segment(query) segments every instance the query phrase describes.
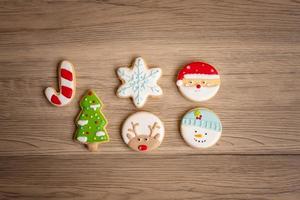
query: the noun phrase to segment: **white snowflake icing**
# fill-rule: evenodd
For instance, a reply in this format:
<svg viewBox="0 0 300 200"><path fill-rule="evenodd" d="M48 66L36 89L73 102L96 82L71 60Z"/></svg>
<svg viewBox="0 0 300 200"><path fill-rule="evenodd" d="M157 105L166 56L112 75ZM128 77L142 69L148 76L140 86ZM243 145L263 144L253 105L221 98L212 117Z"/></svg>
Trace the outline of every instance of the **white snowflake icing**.
<svg viewBox="0 0 300 200"><path fill-rule="evenodd" d="M150 96L157 96L162 95L162 89L156 84L161 75L161 68L154 68L148 69L146 64L142 58L140 57L135 59L132 69L124 67L118 69L117 73L120 78L124 83L119 87L117 93L119 97L132 97L134 103L136 107L141 108L145 103L149 95Z"/></svg>

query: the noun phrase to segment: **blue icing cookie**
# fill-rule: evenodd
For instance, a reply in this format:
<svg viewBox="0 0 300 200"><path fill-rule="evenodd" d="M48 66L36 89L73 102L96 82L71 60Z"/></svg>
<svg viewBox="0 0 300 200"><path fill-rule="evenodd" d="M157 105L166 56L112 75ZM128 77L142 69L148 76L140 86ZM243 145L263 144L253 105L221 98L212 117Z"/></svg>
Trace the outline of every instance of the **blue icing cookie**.
<svg viewBox="0 0 300 200"><path fill-rule="evenodd" d="M222 129L222 125L220 120L216 114L212 111L208 109L204 108L196 108L186 113L182 119L181 124L181 133L186 143L193 147L198 148L206 148L214 145L218 141L221 136Z"/></svg>

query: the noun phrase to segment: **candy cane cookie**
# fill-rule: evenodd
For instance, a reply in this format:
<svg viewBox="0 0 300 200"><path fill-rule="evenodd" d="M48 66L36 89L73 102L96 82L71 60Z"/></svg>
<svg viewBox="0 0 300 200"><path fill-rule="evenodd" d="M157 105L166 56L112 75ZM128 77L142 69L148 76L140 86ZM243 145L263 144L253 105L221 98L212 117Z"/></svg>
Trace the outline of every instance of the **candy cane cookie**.
<svg viewBox="0 0 300 200"><path fill-rule="evenodd" d="M46 88L45 90L45 94L47 98L52 105L57 106L59 107L64 106L70 103L75 95L76 83L74 66L68 61L62 61L59 67L58 72L59 88L59 92L57 92L54 88L50 87Z"/></svg>

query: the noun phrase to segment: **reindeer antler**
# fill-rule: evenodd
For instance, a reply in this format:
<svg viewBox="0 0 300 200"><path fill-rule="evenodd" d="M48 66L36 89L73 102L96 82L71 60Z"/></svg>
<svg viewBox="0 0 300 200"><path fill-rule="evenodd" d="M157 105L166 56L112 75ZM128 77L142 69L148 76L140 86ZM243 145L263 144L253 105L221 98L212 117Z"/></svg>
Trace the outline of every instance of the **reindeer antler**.
<svg viewBox="0 0 300 200"><path fill-rule="evenodd" d="M153 126L150 125L148 126L150 130L150 136L151 138L155 130L155 128L159 129L161 127L157 125L157 122L154 122Z"/></svg>
<svg viewBox="0 0 300 200"><path fill-rule="evenodd" d="M131 121L132 127L133 128L129 128L128 131L134 133L135 136L139 136L137 134L136 128L139 124L140 123L135 123L135 124L132 122Z"/></svg>

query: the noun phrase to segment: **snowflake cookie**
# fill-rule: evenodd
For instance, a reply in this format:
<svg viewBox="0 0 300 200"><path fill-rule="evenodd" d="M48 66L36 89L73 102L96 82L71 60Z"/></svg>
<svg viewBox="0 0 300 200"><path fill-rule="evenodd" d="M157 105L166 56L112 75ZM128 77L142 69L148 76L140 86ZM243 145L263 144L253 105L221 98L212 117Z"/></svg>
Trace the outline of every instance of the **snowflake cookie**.
<svg viewBox="0 0 300 200"><path fill-rule="evenodd" d="M139 108L143 107L147 100L148 96L159 96L163 94L162 89L158 86L157 82L160 77L162 73L161 68L154 68L148 69L148 68L143 58L139 57L135 59L132 68L122 67L118 69L117 73L123 84L118 88L117 92L117 96L124 98L132 97L135 106Z"/></svg>

